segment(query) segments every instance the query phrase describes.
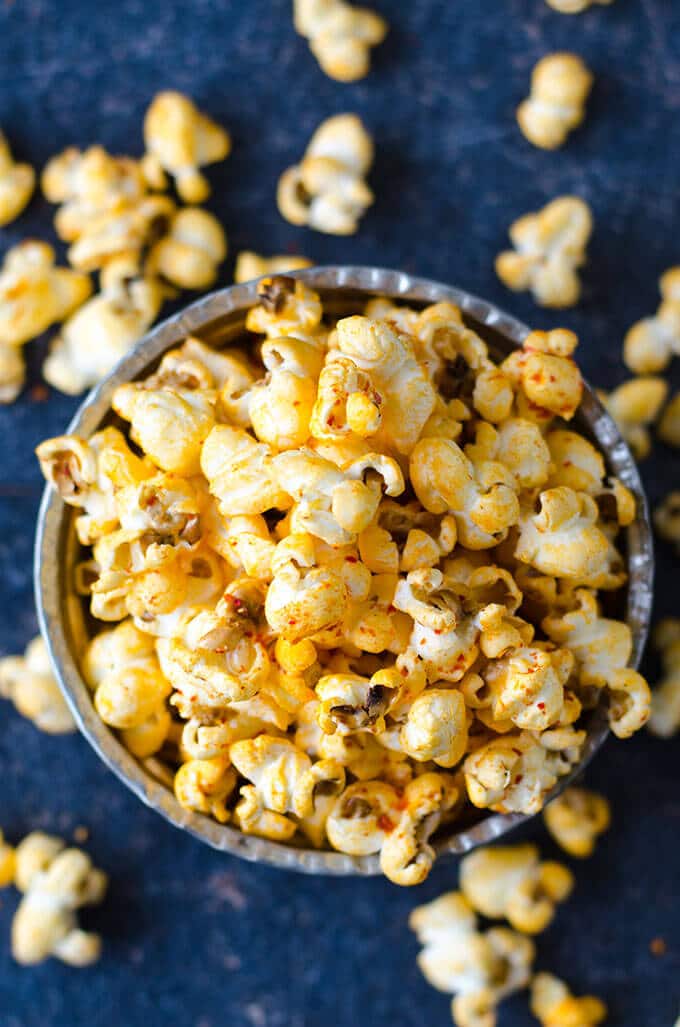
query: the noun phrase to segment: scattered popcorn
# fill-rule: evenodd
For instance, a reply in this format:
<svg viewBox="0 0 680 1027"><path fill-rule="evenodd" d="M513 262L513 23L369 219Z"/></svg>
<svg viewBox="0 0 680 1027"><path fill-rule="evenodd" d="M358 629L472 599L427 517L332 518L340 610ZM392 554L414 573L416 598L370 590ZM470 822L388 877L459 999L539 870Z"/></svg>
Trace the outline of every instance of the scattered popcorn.
<svg viewBox="0 0 680 1027"><path fill-rule="evenodd" d="M531 985L531 995L530 1004L531 1010L543 1027L595 1027L607 1017L607 1008L601 1000L593 996L575 997L571 994L566 984L552 974L541 972L534 976Z"/></svg>
<svg viewBox="0 0 680 1027"><path fill-rule="evenodd" d="M651 448L651 438L649 428L656 420L668 394L668 383L660 377L649 376L630 379L609 393L598 391L598 396L616 423L622 436L630 447L636 460L641 460L649 455Z"/></svg>
<svg viewBox="0 0 680 1027"><path fill-rule="evenodd" d="M654 512L654 525L661 538L675 545L676 549L680 552L680 491L676 490L669 493Z"/></svg>
<svg viewBox="0 0 680 1027"><path fill-rule="evenodd" d="M664 409L658 424L657 433L659 438L669 446L680 447L680 391L676 393Z"/></svg>
<svg viewBox="0 0 680 1027"><path fill-rule="evenodd" d="M654 316L642 319L631 327L625 337L623 354L624 362L636 374L655 374L665 369L674 355L680 355L680 266L669 269L660 277L659 284L662 300Z"/></svg>
<svg viewBox="0 0 680 1027"><path fill-rule="evenodd" d="M76 726L67 704L53 675L46 646L41 636L37 636L28 645L23 657L6 657L0 660L0 696L13 702L18 711L33 722L41 730L51 734L61 734L75 731Z"/></svg>
<svg viewBox="0 0 680 1027"><path fill-rule="evenodd" d="M572 786L546 806L543 815L545 823L551 835L560 846L573 857L582 858L592 855L598 836L608 829L610 822L610 808L608 800L603 796L580 787Z"/></svg>
<svg viewBox="0 0 680 1027"><path fill-rule="evenodd" d="M12 924L12 953L16 961L23 965L35 965L52 956L74 967L84 967L96 961L101 953L101 938L96 934L82 930L77 926L76 911L83 906L97 904L103 900L107 886L107 875L93 867L90 858L78 848L66 848L63 840L34 831L25 838L15 850L15 885L23 894Z"/></svg>
<svg viewBox="0 0 680 1027"><path fill-rule="evenodd" d="M238 284L268 275L275 276L290 271L312 267L314 263L305 257L292 254L268 257L264 257L252 251L242 251L237 255L233 281Z"/></svg>
<svg viewBox="0 0 680 1027"><path fill-rule="evenodd" d="M452 1012L454 1023L460 1027L492 1027L496 1022L496 1008L502 1000L528 986L536 950L531 940L505 927L493 927L480 933L474 910L461 893L453 891L444 894L428 904L415 908L410 915L409 924L423 947L417 958L418 965L426 980L436 989L453 995Z"/></svg>
<svg viewBox="0 0 680 1027"><path fill-rule="evenodd" d="M613 0L546 0L549 6L560 13L571 14L582 13L595 3L607 5L613 2Z"/></svg>
<svg viewBox="0 0 680 1027"><path fill-rule="evenodd" d="M537 848L530 844L479 849L464 858L460 866L460 885L462 893L475 911L491 919L506 918L514 929L526 933L535 934L545 930L555 916L557 903L563 902L572 891L574 882L572 873L564 865L554 862L540 862Z"/></svg>
<svg viewBox="0 0 680 1027"><path fill-rule="evenodd" d="M619 481L607 479L604 459L585 438L561 425L576 414L584 384L572 357L578 340L570 331L533 332L499 367L454 304L437 304L420 311L371 299L366 313L333 319L304 281L277 275L258 282L258 303L247 313L246 330L260 339L216 351L193 337L165 354L152 375L116 388L111 407L129 425L128 436L109 426L87 440L64 435L37 448L43 475L76 510L76 537L91 550L74 569L76 589L105 628L90 641L82 667L99 715L138 760L152 759L183 807L256 836L359 855L377 854L386 877L403 886L424 881L436 857L436 838L468 808L531 814L540 811L555 784L579 763L586 734L578 718L602 693L615 732L625 738L645 721L650 700L645 681L627 667L633 645L628 625L602 615L597 591L618 589L627 579L615 535L635 518L635 498ZM531 847L496 874L512 924L530 932L543 929L572 883L561 866L541 863ZM490 997L473 988L474 998L457 998L457 1014L472 1016ZM491 947L494 966L506 959L503 938L492 935Z"/></svg>
<svg viewBox="0 0 680 1027"><path fill-rule="evenodd" d="M294 0L294 23L297 32L308 39L311 50L325 73L331 78L341 82L354 82L366 76L370 68L370 49L383 41L387 32L387 22L369 8L358 7L340 0Z"/></svg>
<svg viewBox="0 0 680 1027"><path fill-rule="evenodd" d="M221 224L214 215L197 207L188 207L182 209L171 217L167 234L151 247L146 272L157 275L181 289L204 290L213 285L217 277L218 267L227 256L227 239Z"/></svg>
<svg viewBox="0 0 680 1027"><path fill-rule="evenodd" d="M663 669L663 676L652 694L652 711L649 721L649 730L661 738L670 738L680 727L680 618L666 618L657 625L653 635L653 643L660 653Z"/></svg>
<svg viewBox="0 0 680 1027"><path fill-rule="evenodd" d="M584 201L574 196L562 196L551 202L539 212L525 215L511 225L509 234L515 250L502 252L495 261L496 272L503 283L514 291L530 290L539 306L561 308L575 305L581 296L581 284L577 271L586 261L586 247L592 231L592 217L590 209Z"/></svg>
<svg viewBox="0 0 680 1027"><path fill-rule="evenodd" d="M153 189L165 189L165 172L174 178L178 194L185 203L194 204L204 202L210 194L209 183L199 170L203 166L224 160L230 154L231 142L228 132L211 119L200 112L189 98L178 92L166 91L156 96L146 113L144 124L144 137L147 153L142 163L144 174Z"/></svg>
<svg viewBox="0 0 680 1027"><path fill-rule="evenodd" d="M337 235L350 235L356 232L360 218L373 202L373 194L364 179L373 162L373 142L359 118L352 114L341 114L327 119L316 129L300 163L289 168L280 177L277 190L277 205L282 216L293 225L304 225L321 232Z"/></svg>
<svg viewBox="0 0 680 1027"><path fill-rule="evenodd" d="M14 882L15 870L16 862L15 849L5 841L3 833L0 829L0 888L6 888Z"/></svg>
<svg viewBox="0 0 680 1027"><path fill-rule="evenodd" d="M35 172L29 164L14 162L6 137L0 129L0 226L6 225L16 219L28 204L35 188Z"/></svg>
<svg viewBox="0 0 680 1027"><path fill-rule="evenodd" d="M555 53L542 58L533 69L531 81L531 96L517 108L517 120L522 133L533 145L545 149L556 149L563 145L569 132L581 124L585 115L585 102L592 86L593 77L583 61L576 55L569 53Z"/></svg>

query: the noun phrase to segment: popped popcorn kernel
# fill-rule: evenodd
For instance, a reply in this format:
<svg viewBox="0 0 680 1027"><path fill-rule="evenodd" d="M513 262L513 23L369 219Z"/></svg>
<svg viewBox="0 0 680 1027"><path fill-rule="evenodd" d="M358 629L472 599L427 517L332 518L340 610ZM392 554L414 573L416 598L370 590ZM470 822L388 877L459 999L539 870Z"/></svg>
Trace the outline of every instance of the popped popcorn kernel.
<svg viewBox="0 0 680 1027"><path fill-rule="evenodd" d="M579 858L585 858L592 855L598 836L608 829L610 822L610 808L608 800L603 796L583 788L571 786L545 807L543 815L546 827L557 843L570 855Z"/></svg>
<svg viewBox="0 0 680 1027"><path fill-rule="evenodd" d="M666 271L658 281L662 300L654 316L645 318L635 323L627 332L624 342L623 355L624 361L632 372L639 375L650 374L657 374L665 369L674 355L680 355L680 267L675 267Z"/></svg>
<svg viewBox="0 0 680 1027"><path fill-rule="evenodd" d="M6 657L0 660L0 696L12 701L19 712L30 720L41 730L50 734L63 734L76 731L76 727L72 714L53 675L46 645L40 635L28 644L23 657Z"/></svg>
<svg viewBox="0 0 680 1027"><path fill-rule="evenodd" d="M36 178L34 170L30 164L15 162L12 156L9 145L4 133L0 129L0 226L4 226L15 220L28 204L34 191Z"/></svg>
<svg viewBox="0 0 680 1027"><path fill-rule="evenodd" d="M584 63L577 55L569 53L555 53L542 58L533 69L531 80L531 96L517 108L517 120L522 133L533 145L545 149L556 149L563 145L569 132L580 125L585 115L585 102L592 86L593 77Z"/></svg>
<svg viewBox="0 0 680 1027"><path fill-rule="evenodd" d="M387 23L378 14L367 8L348 3L343 0L294 0L294 20L296 31L308 39L310 48L326 75L339 82L354 82L366 76L370 68L370 49L382 42L387 32Z"/></svg>
<svg viewBox="0 0 680 1027"><path fill-rule="evenodd" d="M552 974L542 972L535 975L532 981L530 1002L531 1010L544 1027L595 1027L607 1017L607 1008L601 1000L593 996L573 997L566 984Z"/></svg>
<svg viewBox="0 0 680 1027"><path fill-rule="evenodd" d="M663 738L670 738L680 727L680 621L676 618L666 618L657 625L653 634L653 644L660 654L664 674L652 693L652 710L648 726L652 733Z"/></svg>

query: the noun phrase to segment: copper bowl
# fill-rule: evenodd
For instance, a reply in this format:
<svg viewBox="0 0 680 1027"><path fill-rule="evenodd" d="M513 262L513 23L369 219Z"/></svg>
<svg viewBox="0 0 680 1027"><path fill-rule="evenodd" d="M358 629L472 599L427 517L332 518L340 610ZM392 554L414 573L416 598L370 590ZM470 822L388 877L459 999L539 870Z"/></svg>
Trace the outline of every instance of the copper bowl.
<svg viewBox="0 0 680 1027"><path fill-rule="evenodd" d="M56 676L82 733L109 768L144 802L173 824L213 847L251 861L309 873L340 875L380 873L377 856L355 857L337 852L287 845L243 834L237 829L181 807L172 791L170 777L155 760L136 761L97 714L80 671L80 657L93 629L82 599L72 590L73 568L80 552L74 529L75 512L48 486L41 502L35 547L35 590L40 623ZM149 375L167 349L177 346L189 333L216 347L232 343L243 334L246 311L257 302L255 280L210 293L151 330L84 401L66 431L89 437L111 420L110 400L117 385ZM316 268L295 273L322 295L325 309L337 315L358 311L371 296L380 295L420 306L448 300L461 308L467 323L487 341L493 354L503 356L519 345L530 329L493 305L460 289L397 271L350 266ZM610 470L634 493L637 503L637 518L627 530L626 546L629 578L624 614L633 635L633 666L637 667L645 645L652 605L653 547L648 508L636 464L615 425L590 388L586 387L574 425L598 444ZM462 827L454 824L433 839L439 853L460 854L498 838L529 818L525 815L485 814L477 810ZM559 793L588 763L609 734L605 712L598 707L586 717L587 738L581 762L557 784L550 797Z"/></svg>

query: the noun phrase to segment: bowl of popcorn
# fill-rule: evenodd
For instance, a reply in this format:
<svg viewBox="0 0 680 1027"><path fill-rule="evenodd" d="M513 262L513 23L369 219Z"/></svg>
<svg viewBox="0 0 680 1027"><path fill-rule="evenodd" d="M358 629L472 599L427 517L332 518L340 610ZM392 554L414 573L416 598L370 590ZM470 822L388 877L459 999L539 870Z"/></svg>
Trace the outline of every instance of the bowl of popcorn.
<svg viewBox="0 0 680 1027"><path fill-rule="evenodd" d="M440 852L460 853L493 839L536 812L576 775L611 731L625 739L646 722L650 690L636 669L645 642L652 597L652 544L646 505L635 463L611 419L582 379L572 355L578 340L569 330L532 331L490 304L456 288L380 268L329 267L267 277L212 293L152 330L88 398L63 436L43 442L36 451L47 482L35 549L38 608L54 669L82 732L107 764L139 797L173 823L215 847L249 859L315 873L385 875L403 886L422 882Z"/></svg>

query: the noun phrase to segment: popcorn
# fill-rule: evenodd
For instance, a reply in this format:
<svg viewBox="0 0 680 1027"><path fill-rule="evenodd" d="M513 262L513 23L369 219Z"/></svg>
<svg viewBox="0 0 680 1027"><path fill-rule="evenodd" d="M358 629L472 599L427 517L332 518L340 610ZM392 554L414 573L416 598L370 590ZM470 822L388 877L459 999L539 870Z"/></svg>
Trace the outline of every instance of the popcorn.
<svg viewBox="0 0 680 1027"><path fill-rule="evenodd" d="M15 855L16 864L15 879L17 887L24 893L12 923L12 953L16 961L23 965L35 965L52 956L74 967L83 967L97 961L101 950L101 940L98 935L81 930L77 925L76 910L82 906L101 903L107 887L107 875L93 867L90 858L79 849L66 847L60 839L35 832L28 835L17 848Z"/></svg>
<svg viewBox="0 0 680 1027"><path fill-rule="evenodd" d="M25 379L25 363L20 348L0 342L0 404L7 404L13 402L22 390Z"/></svg>
<svg viewBox="0 0 680 1027"><path fill-rule="evenodd" d="M68 269L55 267L55 254L52 247L42 242L28 240L13 247L6 253L0 273L0 345L17 347L43 333L50 325L67 317L89 297L92 284L87 276Z"/></svg>
<svg viewBox="0 0 680 1027"><path fill-rule="evenodd" d="M593 76L580 58L573 53L553 53L541 59L533 69L531 80L531 96L517 108L517 121L524 136L534 145L540 148L552 150L563 146L569 132L582 123L585 113L585 102L592 86Z"/></svg>
<svg viewBox="0 0 680 1027"><path fill-rule="evenodd" d="M428 904L415 908L410 915L409 924L423 947L417 958L418 966L428 982L440 991L453 994L452 1016L458 1027L493 1027L496 1021L496 1008L502 999L526 987L530 979L536 948L531 940L507 928L493 927L483 932L479 931L475 913L464 896L456 891L443 894Z"/></svg>
<svg viewBox="0 0 680 1027"><path fill-rule="evenodd" d="M280 843L377 856L387 878L406 887L424 881L436 857L435 832L447 830L467 807L530 815L541 810L553 787L579 763L586 737L580 717L605 691L613 730L624 738L647 720L650 699L645 681L627 666L632 650L629 627L601 613L599 590L619 588L627 578L615 538L636 516L636 498L619 480L607 478L604 458L585 437L552 421L574 417L584 388L573 358L577 337L565 329L533 333L498 368L455 304L433 304L420 312L376 298L358 315L332 319L318 295L301 280L278 275L257 282L258 301L246 316L246 329L259 337L246 353L246 338L219 351L192 337L164 354L151 376L117 388L111 407L129 424L127 434L109 426L86 440L70 435L49 440L37 448L43 474L74 510L77 539L92 550L73 569L76 589L95 619L111 626L90 641L81 663L96 709L130 753L170 789L185 809ZM530 861L510 914L523 929L539 930L567 885L559 872ZM492 962L481 984L456 997L456 1017L471 1024L494 1015L498 980L514 973L505 933L479 942ZM102 296L122 282L125 262L115 260L104 269ZM137 174L113 163L113 180L134 185Z"/></svg>
<svg viewBox="0 0 680 1027"><path fill-rule="evenodd" d="M589 8L592 4L597 3L604 5L610 4L614 0L546 0L549 6L560 13L569 14L581 13Z"/></svg>
<svg viewBox="0 0 680 1027"><path fill-rule="evenodd" d="M557 904L565 900L573 889L574 879L567 867L555 862L540 862L538 850L533 844L481 848L464 858L460 866L460 886L463 894L474 910L488 918L495 919L506 918L514 929L526 933L535 934L545 930L555 916Z"/></svg>
<svg viewBox="0 0 680 1027"><path fill-rule="evenodd" d="M680 553L680 491L675 490L669 493L654 511L654 525L661 538L674 545Z"/></svg>
<svg viewBox="0 0 680 1027"><path fill-rule="evenodd" d="M195 290L206 290L215 283L218 267L225 259L227 254L227 239L221 224L214 215L198 207L186 207L171 216L167 233L152 246L148 258L147 273L156 275L182 289Z"/></svg>
<svg viewBox="0 0 680 1027"><path fill-rule="evenodd" d="M354 82L366 76L370 68L370 48L382 42L387 32L387 25L384 19L370 9L354 6L341 0L294 0L294 20L296 31L309 40L310 48L325 73L332 79L342 82Z"/></svg>
<svg viewBox="0 0 680 1027"><path fill-rule="evenodd" d="M593 996L575 997L570 993L566 984L552 974L541 972L534 976L531 986L531 1010L543 1027L570 1027L577 1024L581 1027L595 1027L607 1017L607 1008L601 1000Z"/></svg>
<svg viewBox="0 0 680 1027"><path fill-rule="evenodd" d="M597 837L609 828L610 822L610 809L608 801L605 797L583 788L571 786L545 807L543 815L546 826L554 839L567 853L576 858L584 858L593 854Z"/></svg>
<svg viewBox="0 0 680 1027"><path fill-rule="evenodd" d="M14 882L16 862L15 857L15 849L5 841L2 831L0 831L0 888L6 887Z"/></svg>
<svg viewBox="0 0 680 1027"><path fill-rule="evenodd" d="M351 235L357 231L359 219L373 202L373 194L364 179L373 162L373 143L359 118L352 114L341 114L327 119L317 128L300 163L287 169L280 177L277 190L277 204L282 217L293 225L305 225L318 231L336 235Z"/></svg>
<svg viewBox="0 0 680 1027"><path fill-rule="evenodd" d="M35 188L35 172L29 164L14 162L6 137L0 129L0 227L8 224L17 218L28 204Z"/></svg>
<svg viewBox="0 0 680 1027"><path fill-rule="evenodd" d="M680 392L678 391L668 404L663 412L658 424L658 435L661 440L669 446L680 447Z"/></svg>
<svg viewBox="0 0 680 1027"><path fill-rule="evenodd" d="M632 372L639 375L656 374L664 370L674 355L680 355L680 267L675 267L668 270L660 277L659 284L662 300L655 315L636 322L627 332L624 342L623 357L626 364Z"/></svg>
<svg viewBox="0 0 680 1027"><path fill-rule="evenodd" d="M551 202L539 212L525 215L511 225L509 232L515 251L501 252L495 263L496 272L503 283L514 291L530 290L539 306L562 308L575 305L580 297L582 287L576 270L585 263L587 245L592 229L592 216L588 205L577 196L562 196Z"/></svg>
<svg viewBox="0 0 680 1027"><path fill-rule="evenodd" d="M147 151L143 164L144 173L153 188L165 188L165 172L174 178L177 191L184 203L193 204L204 202L210 194L210 186L199 170L203 166L224 160L230 154L231 142L228 132L211 119L199 111L189 98L178 92L166 91L157 94L146 113L144 123L144 139Z"/></svg>
<svg viewBox="0 0 680 1027"><path fill-rule="evenodd" d="M234 273L234 281L238 284L246 282L265 276L275 276L290 271L312 267L314 263L307 258L293 254L267 257L263 257L252 251L242 251L237 255Z"/></svg>
<svg viewBox="0 0 680 1027"><path fill-rule="evenodd" d="M614 419L621 434L631 449L636 460L641 460L648 456L651 449L649 426L656 420L668 394L668 384L660 377L648 376L630 379L608 394L598 391L598 396L610 415Z"/></svg>
<svg viewBox="0 0 680 1027"><path fill-rule="evenodd" d="M20 713L34 722L39 729L51 734L62 734L75 731L76 726L67 704L52 673L48 652L42 637L37 635L28 645L23 657L6 657L0 660L0 696L12 700Z"/></svg>
<svg viewBox="0 0 680 1027"><path fill-rule="evenodd" d="M653 637L654 645L660 653L663 669L663 676L652 694L652 710L649 722L649 728L652 733L663 738L670 738L680 727L680 620L673 618L666 618L657 625Z"/></svg>

